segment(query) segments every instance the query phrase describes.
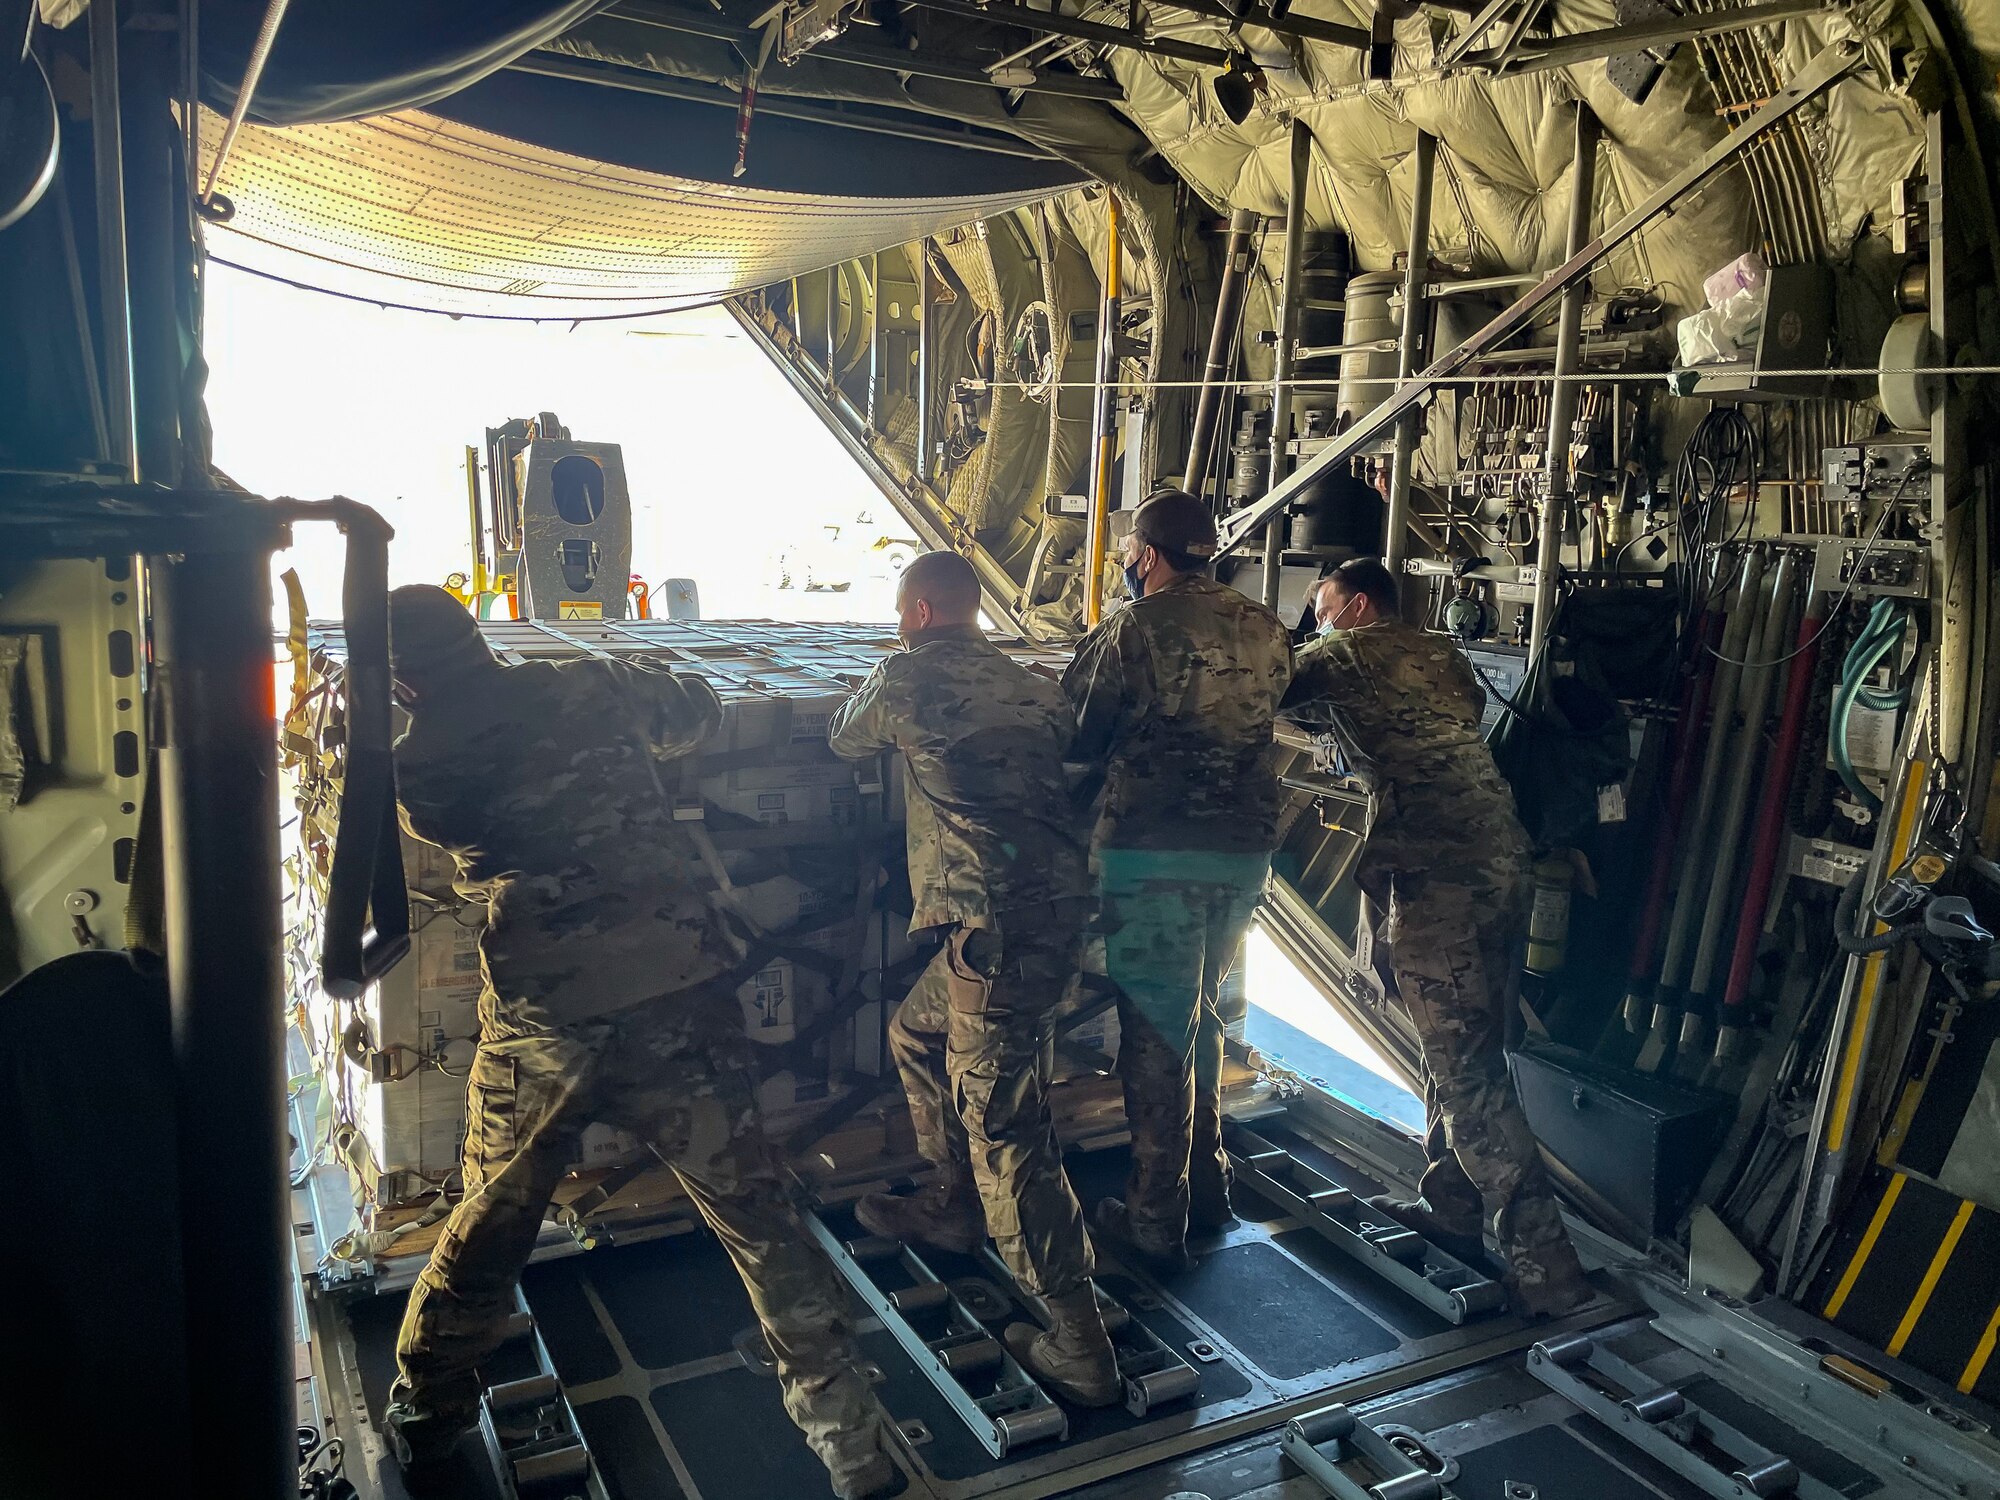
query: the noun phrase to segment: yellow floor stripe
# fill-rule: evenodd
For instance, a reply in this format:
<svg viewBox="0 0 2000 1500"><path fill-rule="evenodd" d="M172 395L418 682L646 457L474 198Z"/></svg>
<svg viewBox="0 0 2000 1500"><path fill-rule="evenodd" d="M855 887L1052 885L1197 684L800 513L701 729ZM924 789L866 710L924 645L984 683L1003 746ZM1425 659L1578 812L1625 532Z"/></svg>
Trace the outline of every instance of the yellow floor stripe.
<svg viewBox="0 0 2000 1500"><path fill-rule="evenodd" d="M1836 1317L1845 1303L1875 1246L1907 1179L1901 1173L1893 1175L1847 1268L1824 1309L1824 1316L1831 1320Z"/></svg>
<svg viewBox="0 0 2000 1500"><path fill-rule="evenodd" d="M1912 1300L1887 1347L1887 1352L1893 1356L1900 1356L1909 1338L1915 1329L1961 1237L1974 1209L1972 1200L1962 1200L1959 1208L1941 1241Z"/></svg>
<svg viewBox="0 0 2000 1500"><path fill-rule="evenodd" d="M1957 1383L1957 1389L1962 1393L1971 1393L1977 1386L2000 1338L2000 1305L1996 1305L1995 1309L1987 1324L1983 1335Z"/></svg>
<svg viewBox="0 0 2000 1500"><path fill-rule="evenodd" d="M1827 1151L1838 1152L1845 1146L1874 1005L1881 985L1884 967L1884 955L1872 955L1864 960L1864 971L1847 1037L1838 1085L1834 1094L1827 1130ZM1911 760L1904 783L1894 836L1885 868L1893 873L1909 850L1926 778L1926 768L1921 761ZM1872 928L1877 933L1887 929L1878 922Z"/></svg>

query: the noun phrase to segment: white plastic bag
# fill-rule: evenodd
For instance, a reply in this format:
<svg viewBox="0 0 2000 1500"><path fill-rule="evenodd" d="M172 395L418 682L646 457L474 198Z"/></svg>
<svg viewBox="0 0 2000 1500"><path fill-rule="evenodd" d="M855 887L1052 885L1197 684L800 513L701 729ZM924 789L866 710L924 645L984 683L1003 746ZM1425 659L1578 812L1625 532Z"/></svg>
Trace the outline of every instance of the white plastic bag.
<svg viewBox="0 0 2000 1500"><path fill-rule="evenodd" d="M1676 328L1680 366L1685 367L1739 359L1751 350L1761 327L1767 295L1762 287L1741 289L1724 300L1721 306L1708 308L1682 319Z"/></svg>
<svg viewBox="0 0 2000 1500"><path fill-rule="evenodd" d="M1706 278L1704 282L1704 291L1709 307L1720 308L1742 291L1763 292L1768 274L1766 265L1753 250L1741 255Z"/></svg>

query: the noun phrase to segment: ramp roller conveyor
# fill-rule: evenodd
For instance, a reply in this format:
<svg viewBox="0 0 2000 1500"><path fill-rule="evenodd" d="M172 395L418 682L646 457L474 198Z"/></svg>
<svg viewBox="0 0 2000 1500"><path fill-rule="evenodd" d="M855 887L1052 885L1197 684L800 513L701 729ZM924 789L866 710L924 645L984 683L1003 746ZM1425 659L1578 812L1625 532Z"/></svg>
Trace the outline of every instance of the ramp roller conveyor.
<svg viewBox="0 0 2000 1500"><path fill-rule="evenodd" d="M1099 1284L1094 1287L1102 1321L1113 1342L1127 1412L1140 1419L1159 1406L1196 1395L1200 1382L1199 1371L1178 1351L1163 1341ZM982 1262L1001 1285L1012 1286L1044 1328L1051 1325L1044 1301L1018 1287L995 1249L990 1244L982 1250Z"/></svg>
<svg viewBox="0 0 2000 1500"><path fill-rule="evenodd" d="M515 1310L508 1319L502 1345L526 1341L536 1366L535 1374L489 1387L481 1394L478 1425L482 1446L501 1496L508 1500L607 1500L607 1493L561 1381L520 1287L514 1290Z"/></svg>
<svg viewBox="0 0 2000 1500"><path fill-rule="evenodd" d="M1287 1425L1280 1445L1285 1456L1332 1500L1458 1500L1440 1477L1445 1465L1406 1436L1395 1442L1355 1415L1345 1405L1337 1404L1294 1418ZM1378 1477L1365 1481L1346 1472L1338 1465L1358 1461L1367 1465ZM1398 1442L1413 1446L1433 1464L1429 1467Z"/></svg>
<svg viewBox="0 0 2000 1500"><path fill-rule="evenodd" d="M1230 1159L1239 1180L1258 1191L1352 1258L1456 1326L1497 1311L1506 1305L1504 1288L1484 1273L1445 1252L1418 1234L1371 1209L1343 1187L1281 1147L1240 1126L1230 1126L1227 1137Z"/></svg>
<svg viewBox="0 0 2000 1500"><path fill-rule="evenodd" d="M1768 1500L1772 1497L1795 1496L1800 1500L1837 1500L1839 1492L1733 1426L1680 1387L1650 1377L1584 1334L1546 1339L1529 1350L1528 1371L1550 1389L1717 1500Z"/></svg>
<svg viewBox="0 0 2000 1500"><path fill-rule="evenodd" d="M843 1242L815 1215L807 1215L809 1228L853 1288L963 1420L988 1453L998 1459L1025 1445L1068 1437L1067 1416L962 1299L914 1252L897 1240L875 1236ZM910 1285L885 1289L869 1267L879 1265L897 1268ZM942 1331L926 1336L911 1319Z"/></svg>

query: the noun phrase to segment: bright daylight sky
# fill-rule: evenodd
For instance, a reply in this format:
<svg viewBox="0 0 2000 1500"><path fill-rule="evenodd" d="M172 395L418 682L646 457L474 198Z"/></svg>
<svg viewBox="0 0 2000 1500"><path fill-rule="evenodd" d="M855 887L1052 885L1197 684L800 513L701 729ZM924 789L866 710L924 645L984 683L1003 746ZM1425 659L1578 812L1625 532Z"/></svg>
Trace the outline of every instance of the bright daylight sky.
<svg viewBox="0 0 2000 1500"><path fill-rule="evenodd" d="M392 523L391 583L436 582L470 565L463 448L508 419L552 411L578 440L621 443L634 505L633 569L654 587L670 576L696 579L705 617L892 621L893 580L868 544L882 534L908 537L905 525L765 357L719 307L645 321L582 325L508 323L385 310L211 266L207 303L208 402L218 467L254 493L315 498L340 493L372 506ZM1248 952L1256 1002L1395 1082L1392 1070L1328 1005L1267 938L1258 933ZM339 616L341 543L331 528L303 527L276 566L296 568L315 616ZM842 593L777 588L777 555L803 544L853 586ZM826 523L842 526L841 543L825 540ZM852 525L865 512L879 524Z"/></svg>
<svg viewBox="0 0 2000 1500"><path fill-rule="evenodd" d="M484 428L551 410L578 440L621 443L634 507L632 569L654 587L667 577L694 577L708 618L890 619L892 586L868 540L909 530L727 312L717 306L645 321L581 325L505 323L381 309L211 266L207 300L208 398L218 467L254 493L312 498L341 493L372 506L392 523L391 583L437 582L470 564L463 449L484 444ZM340 542L330 528L305 527L278 566L297 568L314 615L339 615ZM811 542L855 581L847 594L775 588L778 551ZM825 544L825 523L843 526L840 546ZM864 512L879 525L854 525Z"/></svg>

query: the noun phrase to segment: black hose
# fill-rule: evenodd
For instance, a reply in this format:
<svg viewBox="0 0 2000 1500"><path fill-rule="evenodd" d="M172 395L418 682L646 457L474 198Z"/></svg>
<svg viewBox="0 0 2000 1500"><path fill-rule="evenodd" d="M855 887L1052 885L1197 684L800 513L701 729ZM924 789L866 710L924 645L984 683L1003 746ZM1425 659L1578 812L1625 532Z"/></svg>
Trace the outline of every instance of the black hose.
<svg viewBox="0 0 2000 1500"><path fill-rule="evenodd" d="M1856 871L1844 888L1837 904L1834 922L1834 936L1843 953L1857 956L1881 953L1917 936L1925 930L1922 920L1894 925L1880 934L1864 937L1859 933L1856 922L1861 905L1861 894L1867 875L1865 866Z"/></svg>

